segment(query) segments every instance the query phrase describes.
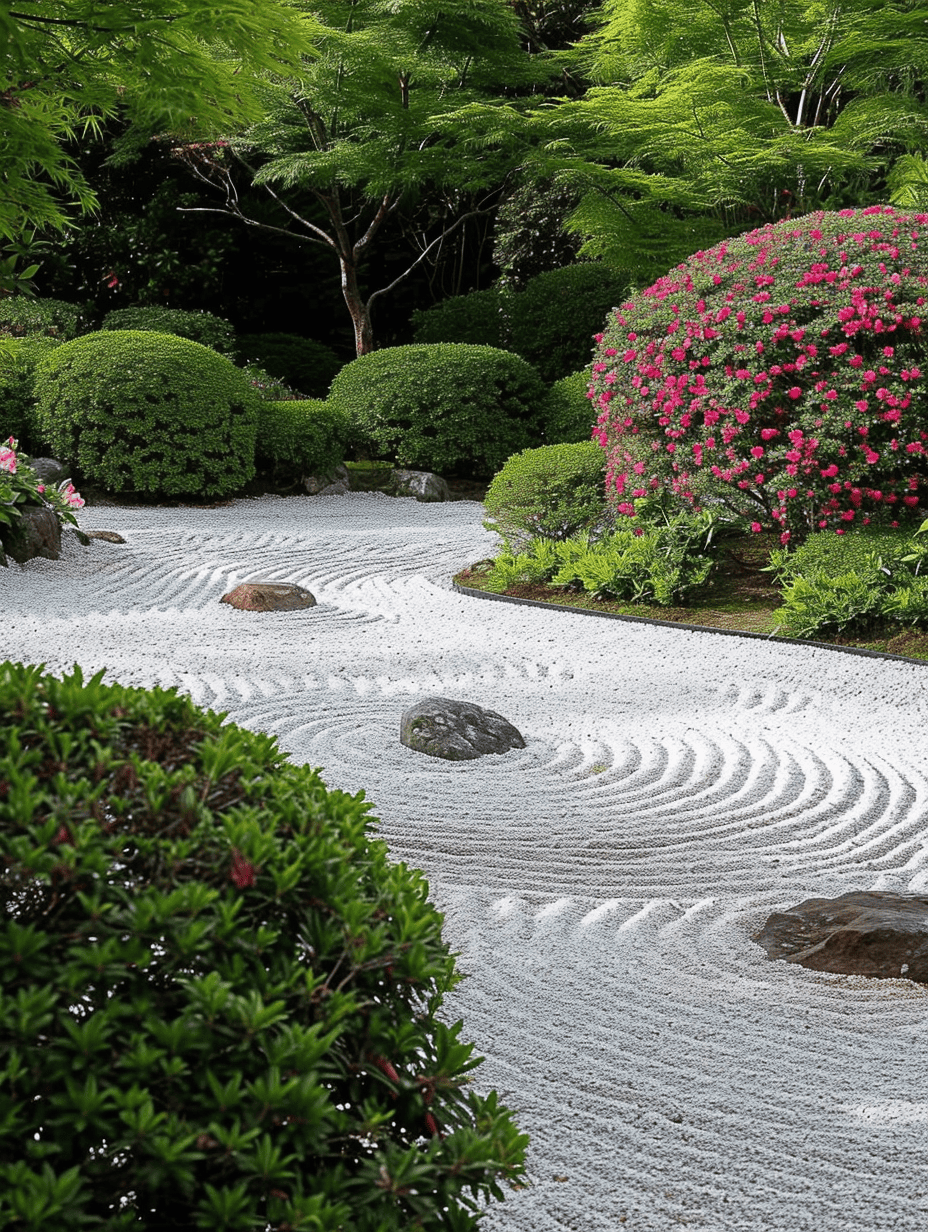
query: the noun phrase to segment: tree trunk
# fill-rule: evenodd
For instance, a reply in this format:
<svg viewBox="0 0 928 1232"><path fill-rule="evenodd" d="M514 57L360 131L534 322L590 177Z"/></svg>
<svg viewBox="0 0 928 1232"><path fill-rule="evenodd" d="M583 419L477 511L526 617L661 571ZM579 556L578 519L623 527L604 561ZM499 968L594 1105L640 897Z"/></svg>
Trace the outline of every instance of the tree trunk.
<svg viewBox="0 0 928 1232"><path fill-rule="evenodd" d="M342 294L353 323L356 349L356 355L360 356L374 350L374 343L371 316L369 305L364 299L358 284L357 269L353 262L340 254Z"/></svg>

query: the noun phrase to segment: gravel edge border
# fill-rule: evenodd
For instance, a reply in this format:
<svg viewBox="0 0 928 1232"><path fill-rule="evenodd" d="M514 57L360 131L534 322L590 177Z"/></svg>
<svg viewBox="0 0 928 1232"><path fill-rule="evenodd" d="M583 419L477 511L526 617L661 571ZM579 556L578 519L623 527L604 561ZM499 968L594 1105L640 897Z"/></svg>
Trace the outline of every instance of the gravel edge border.
<svg viewBox="0 0 928 1232"><path fill-rule="evenodd" d="M928 666L928 661L891 653L801 639L770 635L748 631L725 629L608 612L601 612L564 604L557 604L505 595L464 586L454 581L451 588L456 592L466 596L582 615L657 626L687 631L761 640L789 645L814 648L871 658L883 659L923 667Z"/></svg>

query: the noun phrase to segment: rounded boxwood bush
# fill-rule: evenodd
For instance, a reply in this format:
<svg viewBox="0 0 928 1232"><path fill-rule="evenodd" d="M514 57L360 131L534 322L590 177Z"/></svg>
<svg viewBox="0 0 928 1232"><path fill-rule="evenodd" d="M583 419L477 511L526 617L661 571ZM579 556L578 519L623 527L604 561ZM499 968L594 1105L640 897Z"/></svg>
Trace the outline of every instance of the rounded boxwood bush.
<svg viewBox="0 0 928 1232"><path fill-rule="evenodd" d="M84 324L83 310L80 305L51 298L31 298L24 296L11 296L0 299L0 332L17 337L43 335L65 341L75 338Z"/></svg>
<svg viewBox="0 0 928 1232"><path fill-rule="evenodd" d="M41 436L65 465L75 468L81 478L114 492L142 494L149 497L190 495L223 496L238 489L254 476L255 439L260 401L240 369L211 349L172 335L136 331L100 332L61 345L39 365L36 375L36 419Z"/></svg>
<svg viewBox="0 0 928 1232"><path fill-rule="evenodd" d="M546 382L551 383L590 363L596 336L606 315L627 294L627 285L605 266L589 262L571 265L542 273L529 280L523 291L511 297L507 303L509 318L508 347L534 365Z"/></svg>
<svg viewBox="0 0 928 1232"><path fill-rule="evenodd" d="M240 335L237 341L237 361L241 364L253 364L282 381L291 389L312 398L324 398L334 377L342 365L334 351L320 342L287 333Z"/></svg>
<svg viewBox="0 0 928 1232"><path fill-rule="evenodd" d="M279 483L294 483L304 476L327 473L343 461L350 434L350 426L344 413L331 402L310 399L298 401L269 401L261 404L256 442L256 464L258 472L269 476Z"/></svg>
<svg viewBox="0 0 928 1232"><path fill-rule="evenodd" d="M593 369L599 438L608 455L607 489L620 512L633 514L635 498L660 487L696 505L708 499L722 499L756 529L778 527L784 544L814 530L865 525L880 515L893 522L914 517L923 498L928 430L922 410L928 386L924 319L928 285L928 216L876 206L818 213L769 225L692 257L621 307L602 332Z"/></svg>
<svg viewBox="0 0 928 1232"><path fill-rule="evenodd" d="M562 378L550 387L547 398L545 420L545 437L549 444L586 442L590 441L596 417L589 394L590 372L586 369Z"/></svg>
<svg viewBox="0 0 928 1232"><path fill-rule="evenodd" d="M117 309L107 313L102 322L102 329L113 331L138 331L166 333L197 342L231 358L236 354L236 341L234 327L226 320L204 311L190 311L152 306Z"/></svg>
<svg viewBox="0 0 928 1232"><path fill-rule="evenodd" d="M45 449L35 417L35 401L34 390L37 365L61 344L54 337L37 334L9 340L9 352L0 363L0 442L6 442L11 436L17 439L21 448L27 453L35 455Z"/></svg>
<svg viewBox="0 0 928 1232"><path fill-rule="evenodd" d="M456 343L487 346L506 350L508 342L508 327L507 306L512 296L495 288L450 297L426 309L413 311L412 320L414 342L421 344Z"/></svg>
<svg viewBox="0 0 928 1232"><path fill-rule="evenodd" d="M287 764L273 737L244 730L172 691L125 688L73 673L58 680L36 667L0 663L0 850L5 911L0 927L0 1030L5 1068L0 1136L0 1225L30 1229L305 1229L377 1232L386 1228L476 1228L476 1203L522 1171L525 1142L493 1092L483 1098L466 1084L478 1058L439 1015L443 994L459 979L422 874L388 858L364 798L326 789L315 769Z"/></svg>
<svg viewBox="0 0 928 1232"><path fill-rule="evenodd" d="M518 545L528 538L556 540L564 540L582 530L594 527L603 522L605 509L604 480L605 461L601 448L593 442L544 446L526 450L510 458L492 480L484 502L486 516L483 526L497 533L510 545Z"/></svg>
<svg viewBox="0 0 928 1232"><path fill-rule="evenodd" d="M379 457L392 458L401 466L444 472L465 471L476 474L493 474L511 453L539 439L546 390L534 369L519 357L494 348L460 344L406 345L363 355L342 368L332 385L330 399L344 409L359 437L368 439Z"/></svg>

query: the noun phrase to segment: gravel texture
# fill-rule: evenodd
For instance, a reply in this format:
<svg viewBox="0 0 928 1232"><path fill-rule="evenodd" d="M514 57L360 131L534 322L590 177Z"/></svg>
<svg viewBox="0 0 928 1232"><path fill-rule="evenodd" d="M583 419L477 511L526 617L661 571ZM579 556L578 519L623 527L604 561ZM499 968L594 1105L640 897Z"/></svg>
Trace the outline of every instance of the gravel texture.
<svg viewBox="0 0 928 1232"><path fill-rule="evenodd" d="M432 505L358 492L333 498L258 498L211 509L87 507L82 528L118 530L126 545L70 543L62 560L0 569L0 616L6 657L64 670L75 662L128 684L175 685L246 726L276 733L292 758L320 766L329 785L369 794L393 856L424 869L466 979L447 1004L486 1059L477 1081L498 1090L530 1134L529 1185L488 1210L483 1226L492 1232L635 1229L641 1232L923 1232L928 1225L928 988L903 980L880 981L817 973L770 960L750 937L774 908L854 889L928 889L928 666L479 601L450 591L452 573L494 550L474 502ZM459 764L428 758L399 744L400 714L416 698L438 694L498 710L526 736L527 748ZM253 580L299 583L317 596L317 607L289 613L244 613L217 602L234 585Z"/></svg>

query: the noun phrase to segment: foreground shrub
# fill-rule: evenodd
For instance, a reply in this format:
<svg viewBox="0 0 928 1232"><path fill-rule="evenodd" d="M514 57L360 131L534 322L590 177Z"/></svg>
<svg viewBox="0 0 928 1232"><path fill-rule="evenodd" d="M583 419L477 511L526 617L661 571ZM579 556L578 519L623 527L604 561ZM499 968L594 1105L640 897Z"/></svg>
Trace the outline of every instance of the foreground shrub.
<svg viewBox="0 0 928 1232"><path fill-rule="evenodd" d="M590 371L586 369L562 378L554 383L549 389L545 409L544 429L546 441L551 444L588 442L591 437L596 416L588 393L590 384Z"/></svg>
<svg viewBox="0 0 928 1232"><path fill-rule="evenodd" d="M320 342L285 333L240 335L237 341L237 357L240 364L255 364L293 389L310 398L324 398L334 377L342 365L334 351Z"/></svg>
<svg viewBox="0 0 928 1232"><path fill-rule="evenodd" d="M40 364L36 376L36 418L40 433L63 463L76 468L82 478L116 493L141 493L147 497L191 495L220 496L233 492L254 476L255 439L259 401L240 370L213 350L182 338L156 332L96 332L61 346Z"/></svg>
<svg viewBox="0 0 928 1232"><path fill-rule="evenodd" d="M113 310L104 317L102 324L103 330L159 332L178 336L211 348L226 356L233 357L236 351L235 331L232 325L226 320L204 311L189 311L155 306L151 307L135 307Z"/></svg>
<svg viewBox="0 0 928 1232"><path fill-rule="evenodd" d="M602 334L593 368L600 439L608 458L607 487L619 511L632 514L639 495L662 487L695 504L714 498L723 500L756 528L778 526L785 543L817 529L866 525L881 514L894 522L913 517L923 494L928 426L920 409L926 396L924 310L928 287L928 216L878 207L816 214L771 225L697 254L620 308Z"/></svg>
<svg viewBox="0 0 928 1232"><path fill-rule="evenodd" d="M285 485L297 482L304 476L327 473L343 461L349 438L350 428L345 415L332 403L319 400L273 401L261 404L256 442L256 464L258 472L270 476L275 482Z"/></svg>
<svg viewBox="0 0 928 1232"><path fill-rule="evenodd" d="M413 337L416 344L460 343L506 349L508 342L508 324L506 308L511 296L495 288L491 288L448 298L426 309L414 311L412 315Z"/></svg>
<svg viewBox="0 0 928 1232"><path fill-rule="evenodd" d="M37 365L59 345L58 339L45 335L37 334L11 340L8 344L9 351L0 361L0 440L7 441L11 436L16 438L24 451L38 456L44 448L35 416L35 377Z"/></svg>
<svg viewBox="0 0 928 1232"><path fill-rule="evenodd" d="M593 441L528 449L509 458L493 479L484 501L485 513L484 526L500 535L505 543L514 545L528 538L564 540L603 521L606 512L604 494L604 459L601 450Z"/></svg>
<svg viewBox="0 0 928 1232"><path fill-rule="evenodd" d="M332 384L330 399L346 412L358 436L367 440L379 456L392 458L401 466L444 472L462 470L476 474L492 474L510 454L530 444L540 436L539 421L546 393L537 372L520 357L485 346L441 344L396 347L363 355L342 368Z"/></svg>
<svg viewBox="0 0 928 1232"><path fill-rule="evenodd" d="M31 298L24 296L11 296L0 299L0 333L21 337L41 335L65 341L75 338L84 324L81 305L50 298Z"/></svg>
<svg viewBox="0 0 928 1232"><path fill-rule="evenodd" d="M590 363L596 335L606 315L627 293L627 284L617 280L616 273L596 263L578 263L542 273L529 280L522 292L512 296L507 306L510 320L508 346L535 366L544 380L551 383Z"/></svg>
<svg viewBox="0 0 928 1232"><path fill-rule="evenodd" d="M421 873L389 860L362 797L327 790L314 769L287 764L273 737L243 730L171 691L132 689L83 680L79 669L59 681L30 666L1 665L0 708L8 718L0 736L0 845L5 912L0 928L0 1030L4 1044L4 1116L0 1124L0 1225L29 1228L278 1229L367 1232L411 1227L473 1229L475 1203L521 1172L525 1141L493 1094L482 1098L467 1087L473 1049L437 1018L443 995L459 979Z"/></svg>
<svg viewBox="0 0 928 1232"><path fill-rule="evenodd" d="M75 512L85 504L69 479L55 486L43 483L29 464L28 457L21 453L16 438L11 436L4 443L0 443L0 566L7 567L7 553L19 559L18 550L23 546L22 531L22 514L28 508L51 508L60 525L68 524L77 527Z"/></svg>

